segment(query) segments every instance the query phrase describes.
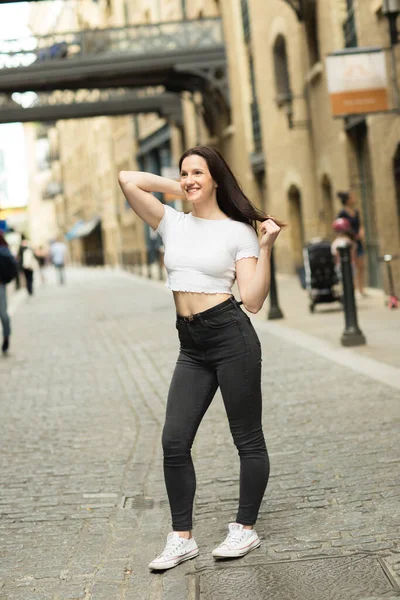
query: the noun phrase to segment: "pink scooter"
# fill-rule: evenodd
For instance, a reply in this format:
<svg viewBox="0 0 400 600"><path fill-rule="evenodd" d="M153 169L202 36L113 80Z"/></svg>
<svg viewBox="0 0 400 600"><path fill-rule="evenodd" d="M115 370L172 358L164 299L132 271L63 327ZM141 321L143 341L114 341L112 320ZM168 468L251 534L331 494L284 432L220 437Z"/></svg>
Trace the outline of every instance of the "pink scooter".
<svg viewBox="0 0 400 600"><path fill-rule="evenodd" d="M385 262L387 266L387 273L388 275L389 289L388 308L394 309L399 307L399 299L396 294L395 291L393 276L391 266L391 261L400 258L400 255L385 254L385 255L378 258L379 262Z"/></svg>

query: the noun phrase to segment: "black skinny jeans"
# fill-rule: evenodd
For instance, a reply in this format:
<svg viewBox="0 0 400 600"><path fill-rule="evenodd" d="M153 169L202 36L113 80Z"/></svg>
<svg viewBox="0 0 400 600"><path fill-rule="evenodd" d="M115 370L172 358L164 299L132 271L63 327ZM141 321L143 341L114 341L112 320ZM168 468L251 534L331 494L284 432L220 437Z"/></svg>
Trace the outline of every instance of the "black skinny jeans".
<svg viewBox="0 0 400 600"><path fill-rule="evenodd" d="M173 531L188 531L192 529L192 514L196 483L195 473L191 455L191 447L198 428L219 386L221 391L232 435L240 457L240 497L236 522L246 525L253 525L256 521L261 502L267 485L269 474L269 460L262 429L261 366L261 349L259 340L249 318L241 309L237 301L232 298L193 317L177 317L176 325L181 345L180 352L169 390L165 423L162 438L164 457L164 475L171 509Z"/></svg>

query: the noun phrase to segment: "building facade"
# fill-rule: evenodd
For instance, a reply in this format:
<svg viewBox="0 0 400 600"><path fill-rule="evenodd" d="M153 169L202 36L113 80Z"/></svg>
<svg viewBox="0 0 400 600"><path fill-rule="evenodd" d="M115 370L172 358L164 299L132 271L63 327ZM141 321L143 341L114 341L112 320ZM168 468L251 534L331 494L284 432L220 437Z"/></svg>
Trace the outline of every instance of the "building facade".
<svg viewBox="0 0 400 600"><path fill-rule="evenodd" d="M17 231L27 233L28 221L27 209L29 193L28 182L28 178L26 174L26 141L24 135L24 129L22 125L18 123L12 123L10 124L0 125L0 220L6 222L7 228L11 228Z"/></svg>
<svg viewBox="0 0 400 600"><path fill-rule="evenodd" d="M223 152L246 192L261 206L262 201L253 171L248 168L250 158L254 153L251 119L248 111L250 99L248 86L242 83L249 80L248 66L245 56L241 21L235 13L229 23L224 23L225 35L229 35L233 26L231 44L240 44L229 66L231 85L230 106L221 112L211 132L203 117L204 113L203 97L200 91L184 91L176 97L180 107L180 118L167 120L154 114L58 121L49 133L53 159L51 168L53 196L59 230L70 238L70 248L73 261L89 264L118 264L135 265L156 261L160 242L149 228L140 222L125 201L117 183L118 170L142 169L171 176L176 174L179 157L186 148L200 143L214 145ZM123 27L184 20L196 21L220 16L220 3L215 0L166 0L161 3L156 0L139 0L134 3L84 0L76 6L69 4L55 6L51 11L38 4L32 8L31 28L38 34L107 27ZM179 201L175 204L185 210L190 209Z"/></svg>
<svg viewBox="0 0 400 600"><path fill-rule="evenodd" d="M277 250L277 264L280 271L293 273L302 266L302 248L313 236L332 237L332 222L340 207L336 195L337 191L352 188L356 194L366 234L367 264L367 284L378 287L384 284L377 259L380 254L400 252L400 126L398 113L360 115L346 118L332 118L326 72L326 55L345 48L380 46L386 48L390 45L387 21L382 12L382 0L308 0L301 3L278 0L138 0L133 3L125 0L83 0L79 4L65 3L43 18L40 2L33 8L31 26L37 34L55 31L145 25L191 21L194 27L204 19L221 17L227 54L226 69L220 76L227 81L229 92L226 105L220 105L218 116L211 127L207 117L207 99L199 88L176 93L179 109L177 118L163 118L154 114L58 121L50 135L54 158L52 162L53 193L59 231L70 236L72 259L89 264L136 265L156 261L160 242L129 208L117 184L119 170L141 169L174 176L182 150L200 143L212 145L223 153L246 193L258 207L287 221L289 227L281 234ZM397 73L399 77L400 54L396 47ZM303 7L303 15L296 14L294 7ZM390 55L387 51L388 73L391 68ZM393 99L394 86L390 85L389 91ZM174 202L174 198L159 198L164 201ZM189 211L188 206L177 203L179 207ZM400 264L395 271L400 276Z"/></svg>
<svg viewBox="0 0 400 600"><path fill-rule="evenodd" d="M368 2L361 0L316 0L303 3L302 21L285 0L271 0L267 4L256 0L248 0L255 65L255 79L260 112L262 135L266 158L268 208L272 214L278 214L288 221L289 227L277 249L279 269L289 271L301 266L301 247L314 236L330 237L332 220L340 208L336 195L337 191L351 189L355 191L365 231L367 258L366 283L375 287L383 285L378 256L385 253L398 253L400 248L399 171L400 113L373 114L334 119L331 114L326 72L326 55L345 48L364 47L389 47L388 23L382 12L382 1ZM395 108L395 89L390 84L391 108ZM400 52L397 46L397 77L400 77ZM391 70L390 55L387 51L387 70ZM395 265L398 277L400 269Z"/></svg>

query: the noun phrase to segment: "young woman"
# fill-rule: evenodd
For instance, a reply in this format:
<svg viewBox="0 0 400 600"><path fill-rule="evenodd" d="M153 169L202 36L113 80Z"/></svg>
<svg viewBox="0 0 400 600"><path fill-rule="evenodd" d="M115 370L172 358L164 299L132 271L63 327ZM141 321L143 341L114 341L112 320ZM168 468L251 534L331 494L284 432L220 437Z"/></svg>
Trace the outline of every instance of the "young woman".
<svg viewBox="0 0 400 600"><path fill-rule="evenodd" d="M338 213L337 218L344 218L349 220L354 236L356 243L356 266L355 273L358 290L361 295L365 297L364 284L364 273L365 269L364 264L364 257L365 253L364 246L364 230L361 223L360 213L355 207L357 203L357 199L352 191L337 192L337 195L341 201L344 208Z"/></svg>
<svg viewBox="0 0 400 600"><path fill-rule="evenodd" d="M162 440L164 456L164 474L172 516L172 529L163 552L148 565L152 570L167 569L198 555L198 547L192 535L192 512L196 481L191 455L191 447L199 425L219 386L221 391L232 435L240 457L240 498L236 522L229 524L228 538L212 552L215 558L240 557L261 544L254 527L269 476L269 461L261 424L261 353L260 342L248 316L241 310L240 303L251 313L258 313L268 295L270 284L270 259L272 247L283 225L258 211L244 195L226 162L216 150L201 145L185 152L180 160L180 182L141 172L120 172L119 182L132 209L162 237L165 248L165 265L168 275L167 287L173 291L177 314L176 325L180 342L180 352L169 390ZM167 193L186 198L192 205L192 213L185 214L160 203L151 192ZM237 302L230 291L236 278L242 302ZM259 242L255 229L257 220L261 222Z"/></svg>

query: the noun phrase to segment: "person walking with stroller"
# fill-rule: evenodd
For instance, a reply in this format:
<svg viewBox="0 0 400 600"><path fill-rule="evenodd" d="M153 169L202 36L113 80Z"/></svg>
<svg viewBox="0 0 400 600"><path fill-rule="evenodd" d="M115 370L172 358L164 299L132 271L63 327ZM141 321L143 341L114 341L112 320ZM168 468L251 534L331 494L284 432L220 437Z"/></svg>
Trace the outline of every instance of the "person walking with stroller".
<svg viewBox="0 0 400 600"><path fill-rule="evenodd" d="M2 349L2 353L6 354L9 348L11 329L10 319L7 308L7 296L6 285L16 277L18 268L17 263L10 250L9 249L8 244L2 232L0 232L0 318L2 325L3 334Z"/></svg>
<svg viewBox="0 0 400 600"><path fill-rule="evenodd" d="M227 537L213 552L214 558L239 557L260 546L260 540L254 528L269 476L269 459L262 429L261 366L261 347L256 333L241 304L251 313L258 313L269 293L271 249L284 224L256 209L242 191L229 167L219 152L206 146L198 146L185 152L179 161L180 183L150 173L121 171L119 181L127 201L140 218L161 235L165 249L165 265L168 275L167 286L173 293L177 313L176 322L180 344L180 352L169 389L162 439L165 481L172 517L172 532L168 535L165 549L149 565L150 570L165 570L197 556L199 551L192 534L192 515L196 481L190 450L198 428L218 388L222 394L231 432L240 457L240 496L236 522L230 523ZM192 204L192 212L185 214L163 204L153 196L154 191L185 198ZM236 278L242 301L236 301L231 291ZM255 229L259 221L260 242Z"/></svg>

